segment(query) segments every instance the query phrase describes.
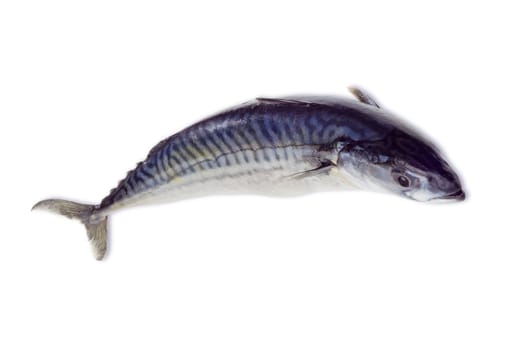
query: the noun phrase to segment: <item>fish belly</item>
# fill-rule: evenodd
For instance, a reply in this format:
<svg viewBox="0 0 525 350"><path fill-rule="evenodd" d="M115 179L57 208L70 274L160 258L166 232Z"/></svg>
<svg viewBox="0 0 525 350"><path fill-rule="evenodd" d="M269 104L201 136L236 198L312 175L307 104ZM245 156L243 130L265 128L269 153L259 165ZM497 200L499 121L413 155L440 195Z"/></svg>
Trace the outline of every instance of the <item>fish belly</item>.
<svg viewBox="0 0 525 350"><path fill-rule="evenodd" d="M314 192L355 188L336 166L327 172L319 173L312 172L318 165L315 157L317 150L312 147L280 147L255 150L245 150L221 156L213 160L213 165L204 163L193 166L198 170L186 175L176 176L166 183L158 185L114 204L108 211L113 211L119 208L140 205L163 203L211 195L246 194L253 194L282 197L303 195Z"/></svg>

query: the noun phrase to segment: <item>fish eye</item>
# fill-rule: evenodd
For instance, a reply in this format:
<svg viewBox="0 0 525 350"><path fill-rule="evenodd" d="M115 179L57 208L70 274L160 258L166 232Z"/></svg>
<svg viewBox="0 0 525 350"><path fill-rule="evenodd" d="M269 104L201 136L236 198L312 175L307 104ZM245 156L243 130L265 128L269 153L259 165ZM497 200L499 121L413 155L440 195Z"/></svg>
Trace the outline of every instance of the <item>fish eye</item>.
<svg viewBox="0 0 525 350"><path fill-rule="evenodd" d="M397 180L400 186L405 187L409 187L410 183L409 179L405 176L401 175L397 177Z"/></svg>

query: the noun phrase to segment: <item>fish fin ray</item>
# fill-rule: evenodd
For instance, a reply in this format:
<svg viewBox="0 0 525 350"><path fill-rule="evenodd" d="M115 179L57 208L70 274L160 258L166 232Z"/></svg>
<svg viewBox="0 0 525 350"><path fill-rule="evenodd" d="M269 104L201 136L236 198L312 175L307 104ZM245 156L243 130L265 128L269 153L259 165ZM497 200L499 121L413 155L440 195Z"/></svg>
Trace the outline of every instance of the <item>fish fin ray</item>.
<svg viewBox="0 0 525 350"><path fill-rule="evenodd" d="M350 86L352 87L348 87L348 89L357 99L359 101L366 104L379 108L381 108L381 107L377 101L367 92L361 88L356 87L354 86Z"/></svg>
<svg viewBox="0 0 525 350"><path fill-rule="evenodd" d="M302 179L315 176L324 175L328 175L331 170L336 167L336 163L335 165L331 160L324 159L326 160L320 160L319 166L316 167L302 172L296 173L292 175L289 175L288 178L293 179Z"/></svg>
<svg viewBox="0 0 525 350"><path fill-rule="evenodd" d="M67 217L71 219L76 219L83 223L86 229L87 235L96 259L101 260L103 259L107 250L107 226L108 216L101 216L96 212L97 206L93 205L83 204L65 200L57 199L48 199L39 202L34 205L32 209L41 209L56 213Z"/></svg>
<svg viewBox="0 0 525 350"><path fill-rule="evenodd" d="M298 100L290 98L276 98L262 97L258 97L257 96L256 101L266 103L282 104L282 103L307 105L312 104L312 103L305 101Z"/></svg>

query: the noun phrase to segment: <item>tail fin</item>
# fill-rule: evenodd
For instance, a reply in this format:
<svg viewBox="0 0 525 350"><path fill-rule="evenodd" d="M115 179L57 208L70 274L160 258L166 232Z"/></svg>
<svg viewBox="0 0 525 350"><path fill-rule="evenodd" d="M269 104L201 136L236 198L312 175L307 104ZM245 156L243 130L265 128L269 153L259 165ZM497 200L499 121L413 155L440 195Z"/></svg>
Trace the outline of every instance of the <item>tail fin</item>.
<svg viewBox="0 0 525 350"><path fill-rule="evenodd" d="M87 231L87 235L92 247L97 260L102 260L106 252L107 246L107 216L103 216L95 215L96 206L77 203L75 202L57 199L50 199L37 202L32 209L43 209L60 214L72 219L80 220L85 226Z"/></svg>

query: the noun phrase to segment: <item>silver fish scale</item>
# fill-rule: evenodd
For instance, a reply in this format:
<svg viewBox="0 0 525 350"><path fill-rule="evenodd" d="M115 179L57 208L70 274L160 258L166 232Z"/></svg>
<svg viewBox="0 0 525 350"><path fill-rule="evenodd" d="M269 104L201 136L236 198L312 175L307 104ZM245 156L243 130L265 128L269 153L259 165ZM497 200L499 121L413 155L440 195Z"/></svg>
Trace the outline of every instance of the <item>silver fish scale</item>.
<svg viewBox="0 0 525 350"><path fill-rule="evenodd" d="M346 138L354 140L380 138L391 128L384 123L371 121L367 116L369 107L349 100L322 102L302 98L301 100L273 99L261 99L247 103L204 120L162 141L152 149L145 160L137 165L100 204L100 209L122 206L130 202L138 202L145 198L157 197L165 191L176 198L178 189L187 188L191 185L215 182L228 179L230 187L256 186L262 182L274 182L278 179L299 172L311 169L318 150L341 138ZM216 184L218 191L225 186L223 182Z"/></svg>

